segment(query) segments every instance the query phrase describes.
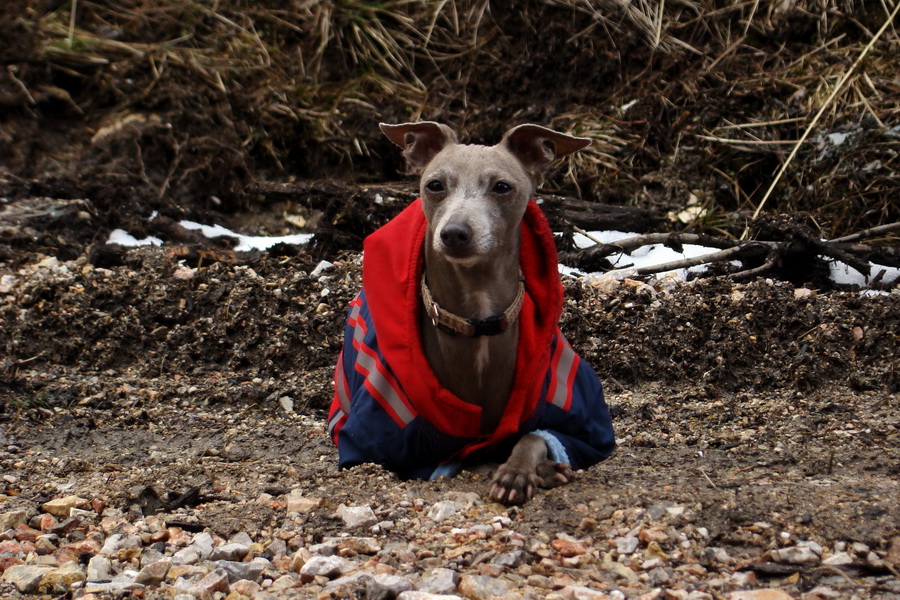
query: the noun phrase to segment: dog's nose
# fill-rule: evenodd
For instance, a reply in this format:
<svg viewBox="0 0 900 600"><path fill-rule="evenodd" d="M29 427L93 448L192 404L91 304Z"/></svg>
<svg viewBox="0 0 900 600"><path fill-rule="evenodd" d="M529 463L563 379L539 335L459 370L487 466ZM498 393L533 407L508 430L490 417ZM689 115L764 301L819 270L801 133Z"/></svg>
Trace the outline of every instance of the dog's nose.
<svg viewBox="0 0 900 600"><path fill-rule="evenodd" d="M445 246L451 250L459 250L465 247L471 241L473 232L467 224L452 223L444 226L440 233L440 237Z"/></svg>

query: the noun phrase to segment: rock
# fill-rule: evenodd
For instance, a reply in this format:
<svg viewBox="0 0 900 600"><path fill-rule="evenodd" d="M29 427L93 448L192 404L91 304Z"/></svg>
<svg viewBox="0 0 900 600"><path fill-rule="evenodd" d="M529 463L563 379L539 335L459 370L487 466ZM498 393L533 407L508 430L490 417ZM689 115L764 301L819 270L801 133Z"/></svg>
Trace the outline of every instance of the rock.
<svg viewBox="0 0 900 600"><path fill-rule="evenodd" d="M352 574L340 577L326 584L323 590L323 595L327 595L334 598L360 598L365 597L365 591L368 584L372 577L369 573L358 572Z"/></svg>
<svg viewBox="0 0 900 600"><path fill-rule="evenodd" d="M460 506L455 502L451 500L446 500L435 503L428 511L427 518L437 523L441 523L454 515L460 511Z"/></svg>
<svg viewBox="0 0 900 600"><path fill-rule="evenodd" d="M522 550L514 550L514 551L502 553L493 558L490 562L493 564L511 568L516 568L525 563L527 557Z"/></svg>
<svg viewBox="0 0 900 600"><path fill-rule="evenodd" d="M39 588L48 592L54 592L59 589L68 591L76 582L85 581L86 577L85 572L77 562L68 562L58 568L52 569L46 572L41 579Z"/></svg>
<svg viewBox="0 0 900 600"><path fill-rule="evenodd" d="M291 588L297 584L297 577L291 574L285 574L278 578L267 588L267 592L272 593L278 593Z"/></svg>
<svg viewBox="0 0 900 600"><path fill-rule="evenodd" d="M32 565L15 565L8 568L2 575L2 581L9 583L15 586L21 593L30 594L36 593L44 574L51 570L53 567Z"/></svg>
<svg viewBox="0 0 900 600"><path fill-rule="evenodd" d="M249 552L250 548L246 545L238 543L229 543L213 548L209 556L209 560L215 561L219 560L234 561L241 561Z"/></svg>
<svg viewBox="0 0 900 600"><path fill-rule="evenodd" d="M631 535L616 539L616 547L619 554L626 555L634 553L639 546L639 539L635 536Z"/></svg>
<svg viewBox="0 0 900 600"><path fill-rule="evenodd" d="M90 508L90 502L82 498L72 495L52 500L42 505L42 510L56 517L65 519L69 517L72 508L82 509L86 510Z"/></svg>
<svg viewBox="0 0 900 600"><path fill-rule="evenodd" d="M288 513L306 513L322 505L322 498L305 497L300 490L292 490L287 499L287 506L286 508Z"/></svg>
<svg viewBox="0 0 900 600"><path fill-rule="evenodd" d="M349 507L341 504L336 511L337 516L342 519L346 527L350 528L367 527L374 525L379 521L372 510L370 506L353 506Z"/></svg>
<svg viewBox="0 0 900 600"><path fill-rule="evenodd" d="M440 595L445 594L449 594L456 591L459 579L459 575L455 571L445 568L434 568L427 577L421 580L417 586L419 591Z"/></svg>
<svg viewBox="0 0 900 600"><path fill-rule="evenodd" d="M216 568L208 574L192 588L192 593L196 596L203 598L212 596L213 593L220 592L226 594L230 593L229 576L223 569Z"/></svg>
<svg viewBox="0 0 900 600"><path fill-rule="evenodd" d="M86 575L86 580L90 582L107 582L111 580L113 576L113 568L110 560L104 556L100 555L96 555L90 559L87 566Z"/></svg>
<svg viewBox="0 0 900 600"><path fill-rule="evenodd" d="M235 593L252 598L256 594L262 590L261 586L255 582L247 580L239 580L231 584L232 593Z"/></svg>
<svg viewBox="0 0 900 600"><path fill-rule="evenodd" d="M0 531L6 531L10 529L15 529L18 525L26 523L28 521L27 510L22 509L15 510L0 514Z"/></svg>
<svg viewBox="0 0 900 600"><path fill-rule="evenodd" d="M142 568L135 577L134 581L140 584L149 586L158 585L164 580L172 565L172 560L168 558L163 558L147 565Z"/></svg>
<svg viewBox="0 0 900 600"><path fill-rule="evenodd" d="M772 550L771 554L773 561L781 563L805 565L818 564L820 560L820 555L815 552L813 548L798 545L791 547Z"/></svg>
<svg viewBox="0 0 900 600"><path fill-rule="evenodd" d="M349 573L357 568L355 563L338 556L314 556L304 564L300 571L305 580L309 580L320 575L331 579Z"/></svg>
<svg viewBox="0 0 900 600"><path fill-rule="evenodd" d="M234 543L241 544L245 545L249 547L253 544L253 540L247 532L240 532L231 537L228 543Z"/></svg>
<svg viewBox="0 0 900 600"><path fill-rule="evenodd" d="M222 570L228 574L230 581L247 580L254 581L258 581L265 569L271 565L269 561L260 557L258 557L249 562L241 562L220 560L213 563L214 568Z"/></svg>
<svg viewBox="0 0 900 600"><path fill-rule="evenodd" d="M338 545L349 549L359 554L372 555L377 554L382 548L373 537L348 537L346 538L337 538Z"/></svg>
<svg viewBox="0 0 900 600"><path fill-rule="evenodd" d="M367 600L394 600L400 593L414 589L412 583L407 579L400 576L385 574L377 574L369 580L366 586L366 596Z"/></svg>
<svg viewBox="0 0 900 600"><path fill-rule="evenodd" d="M122 549L139 549L143 546L141 538L137 535L121 534L113 534L107 538L100 551L101 554L113 556L117 556Z"/></svg>
<svg viewBox="0 0 900 600"><path fill-rule="evenodd" d="M556 539L551 542L551 547L564 557L571 557L585 554L587 550L582 543L563 539Z"/></svg>
<svg viewBox="0 0 900 600"><path fill-rule="evenodd" d="M420 591L407 591L401 593L397 598L397 600L466 600L458 595L450 595L436 594Z"/></svg>
<svg viewBox="0 0 900 600"><path fill-rule="evenodd" d="M835 566L839 566L852 564L854 560L852 556L846 552L838 552L822 560L822 565Z"/></svg>
<svg viewBox="0 0 900 600"><path fill-rule="evenodd" d="M460 580L458 590L463 596L472 600L493 600L494 597L501 597L511 590L511 586L506 580L482 575L463 575Z"/></svg>
<svg viewBox="0 0 900 600"><path fill-rule="evenodd" d="M768 588L748 591L738 591L729 593L726 597L729 600L793 600L791 596L784 592L777 589Z"/></svg>
<svg viewBox="0 0 900 600"><path fill-rule="evenodd" d="M560 591L560 596L566 599L577 600L608 600L609 596L606 594L590 588L582 586L567 586Z"/></svg>
<svg viewBox="0 0 900 600"><path fill-rule="evenodd" d="M138 590L142 590L145 587L132 581L118 581L120 582L97 583L89 583L83 587L85 594L98 594L116 597L125 595ZM190 600L195 600L192 596Z"/></svg>

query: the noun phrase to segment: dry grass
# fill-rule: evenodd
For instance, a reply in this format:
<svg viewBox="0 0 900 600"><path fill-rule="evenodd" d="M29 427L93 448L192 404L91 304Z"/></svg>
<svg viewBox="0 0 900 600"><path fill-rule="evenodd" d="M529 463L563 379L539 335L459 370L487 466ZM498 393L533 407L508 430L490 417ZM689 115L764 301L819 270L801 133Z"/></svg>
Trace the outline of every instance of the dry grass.
<svg viewBox="0 0 900 600"><path fill-rule="evenodd" d="M864 3L853 0L601 0L526 0L510 13L485 0L383 0L317 0L287 8L280 2L203 1L78 0L46 13L35 3L30 24L39 43L40 57L53 75L49 85L38 72L10 71L12 84L35 104L51 94L69 94L72 105L99 119L125 111L212 111L184 121L186 127L227 119L251 165L320 176L352 169L368 177L379 177L380 151L388 148L373 126L377 120L439 119L486 140L514 123L531 120L591 138L596 144L576 156L548 183L555 188L576 187L588 198L616 198L669 211L685 207L690 193L699 193L718 224L731 222L738 231L760 206L771 212L807 211L829 235L897 219L900 85L897 75L900 35L888 18L900 0ZM682 180L658 194L645 181ZM857 60L883 24L884 32L858 64ZM839 146L833 134L848 134ZM780 183L771 185L785 164ZM635 102L625 115L620 107Z"/></svg>

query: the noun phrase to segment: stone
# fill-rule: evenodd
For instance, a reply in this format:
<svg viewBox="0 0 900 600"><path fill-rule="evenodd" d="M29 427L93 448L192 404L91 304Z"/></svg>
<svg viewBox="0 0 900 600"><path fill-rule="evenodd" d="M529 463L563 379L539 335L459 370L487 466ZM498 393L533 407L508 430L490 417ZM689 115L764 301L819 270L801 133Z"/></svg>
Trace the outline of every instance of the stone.
<svg viewBox="0 0 900 600"><path fill-rule="evenodd" d="M44 574L51 570L53 567L30 565L15 565L8 568L3 574L1 580L15 586L21 593L28 594L36 593Z"/></svg>
<svg viewBox="0 0 900 600"><path fill-rule="evenodd" d="M482 575L463 575L460 580L458 590L463 596L472 600L493 600L494 597L501 597L511 590L511 586L506 580Z"/></svg>
<svg viewBox="0 0 900 600"><path fill-rule="evenodd" d="M73 586L76 582L85 582L86 576L84 569L76 562L68 562L61 566L46 572L41 579L39 587L49 592L53 592L59 589L67 590Z"/></svg>
<svg viewBox="0 0 900 600"><path fill-rule="evenodd" d="M822 560L822 565L833 566L839 566L852 564L854 560L852 556L846 552L838 552Z"/></svg>
<svg viewBox="0 0 900 600"><path fill-rule="evenodd" d="M135 577L134 581L142 585L151 586L160 584L165 578L172 566L172 560L168 558L163 558L146 565L142 568Z"/></svg>
<svg viewBox="0 0 900 600"><path fill-rule="evenodd" d="M27 510L22 509L15 510L0 514L0 531L6 531L10 529L15 529L18 525L26 523L28 521Z"/></svg>
<svg viewBox="0 0 900 600"><path fill-rule="evenodd" d="M725 597L729 600L793 600L790 595L780 590L771 588L763 589L731 592Z"/></svg>
<svg viewBox="0 0 900 600"><path fill-rule="evenodd" d="M791 564L806 565L818 564L820 560L820 555L815 552L813 548L798 545L791 547L772 550L771 553L772 558L775 562Z"/></svg>
<svg viewBox="0 0 900 600"><path fill-rule="evenodd" d="M608 600L609 596L606 594L596 590L583 586L574 586L570 585L560 590L560 595L564 598L574 600Z"/></svg>
<svg viewBox="0 0 900 600"><path fill-rule="evenodd" d="M258 581L265 569L271 565L269 561L260 557L258 557L249 562L226 561L222 560L213 563L214 568L222 570L227 573L231 582L242 580Z"/></svg>
<svg viewBox="0 0 900 600"><path fill-rule="evenodd" d="M227 595L230 591L229 580L229 575L222 569L216 568L204 577L201 581L196 584L192 590L193 595L203 598L211 596L214 592L221 592Z"/></svg>
<svg viewBox="0 0 900 600"><path fill-rule="evenodd" d="M412 583L407 579L401 576L386 574L377 574L370 579L366 585L366 596L367 600L394 600L400 593L414 589Z"/></svg>
<svg viewBox="0 0 900 600"><path fill-rule="evenodd" d="M292 490L288 496L286 509L289 514L294 513L307 513L321 506L323 501L321 498L305 497L300 490Z"/></svg>
<svg viewBox="0 0 900 600"><path fill-rule="evenodd" d="M418 590L424 592L439 595L446 595L456 591L459 579L459 575L455 571L445 568L436 568L431 571L429 575L421 580L417 586Z"/></svg>
<svg viewBox="0 0 900 600"><path fill-rule="evenodd" d="M397 600L466 600L459 595L452 595L436 594L420 591L407 591L400 594L397 598Z"/></svg>
<svg viewBox="0 0 900 600"><path fill-rule="evenodd" d="M428 518L436 523L440 523L448 519L460 511L460 505L451 500L445 500L435 503L429 510L426 518Z"/></svg>
<svg viewBox="0 0 900 600"><path fill-rule="evenodd" d="M297 585L297 577L291 574L286 574L279 577L267 588L267 592L272 593L278 593L291 588Z"/></svg>
<svg viewBox="0 0 900 600"><path fill-rule="evenodd" d="M142 590L145 587L132 581L118 581L120 582L89 583L83 587L85 594L98 594L116 597L122 596L138 590ZM195 600L192 596L190 600Z"/></svg>
<svg viewBox="0 0 900 600"><path fill-rule="evenodd" d="M493 564L511 568L517 568L526 562L526 554L521 549L508 552L502 553L493 558L490 562Z"/></svg>
<svg viewBox="0 0 900 600"><path fill-rule="evenodd" d="M234 561L241 561L249 552L250 548L246 545L238 543L229 543L213 548L209 556L209 560L215 561L219 560Z"/></svg>
<svg viewBox="0 0 900 600"><path fill-rule="evenodd" d="M255 582L247 580L239 580L231 584L232 593L236 593L242 595L242 596L253 597L262 590L261 586Z"/></svg>
<svg viewBox="0 0 900 600"><path fill-rule="evenodd" d="M245 545L249 547L253 544L253 540L247 532L240 532L231 537L228 543L234 543L241 544Z"/></svg>
<svg viewBox="0 0 900 600"><path fill-rule="evenodd" d="M100 555L96 555L90 559L87 566L86 575L86 580L90 582L107 582L111 580L113 576L113 569L111 561L107 557Z"/></svg>
<svg viewBox="0 0 900 600"><path fill-rule="evenodd" d="M556 539L551 542L551 547L563 557L571 557L585 554L587 550L582 543L574 541L562 539Z"/></svg>
<svg viewBox="0 0 900 600"><path fill-rule="evenodd" d="M332 579L356 570L356 564L348 560L338 556L314 556L303 565L300 570L300 574L306 580L310 580L315 577L320 576L326 577Z"/></svg>
<svg viewBox="0 0 900 600"><path fill-rule="evenodd" d="M616 547L619 554L625 555L629 555L635 552L639 546L639 540L636 536L631 535L616 539Z"/></svg>
<svg viewBox="0 0 900 600"><path fill-rule="evenodd" d="M88 500L72 495L52 500L42 505L42 510L56 517L65 519L69 517L72 508L82 509L86 510L90 508L90 503Z"/></svg>
<svg viewBox="0 0 900 600"><path fill-rule="evenodd" d="M336 512L337 516L342 519L346 527L350 528L367 527L377 524L378 520L370 506L350 506L340 505Z"/></svg>
<svg viewBox="0 0 900 600"><path fill-rule="evenodd" d="M138 549L142 548L143 544L140 536L132 534L113 534L106 539L100 551L101 554L113 556L117 556L122 549Z"/></svg>
<svg viewBox="0 0 900 600"><path fill-rule="evenodd" d="M337 538L336 540L340 546L347 548L359 554L372 555L377 554L382 548L374 538L370 537L348 537L346 538Z"/></svg>
<svg viewBox="0 0 900 600"><path fill-rule="evenodd" d="M322 591L323 595L327 595L334 598L360 598L365 597L365 591L368 584L372 577L369 573L357 572L348 575L342 576L331 581L325 585Z"/></svg>

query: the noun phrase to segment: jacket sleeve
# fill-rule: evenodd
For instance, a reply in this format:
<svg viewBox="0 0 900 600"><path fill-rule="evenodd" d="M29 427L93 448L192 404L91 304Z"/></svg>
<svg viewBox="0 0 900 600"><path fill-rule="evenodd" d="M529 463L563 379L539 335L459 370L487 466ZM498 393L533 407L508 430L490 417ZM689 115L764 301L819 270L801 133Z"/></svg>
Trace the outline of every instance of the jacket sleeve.
<svg viewBox="0 0 900 600"><path fill-rule="evenodd" d="M567 462L576 470L585 469L609 457L616 447L614 432L608 407L605 401L601 384L595 373L588 363L580 359L572 387L572 400L566 410L549 402L543 402L540 408L535 432L547 441L551 459L557 462Z"/></svg>

